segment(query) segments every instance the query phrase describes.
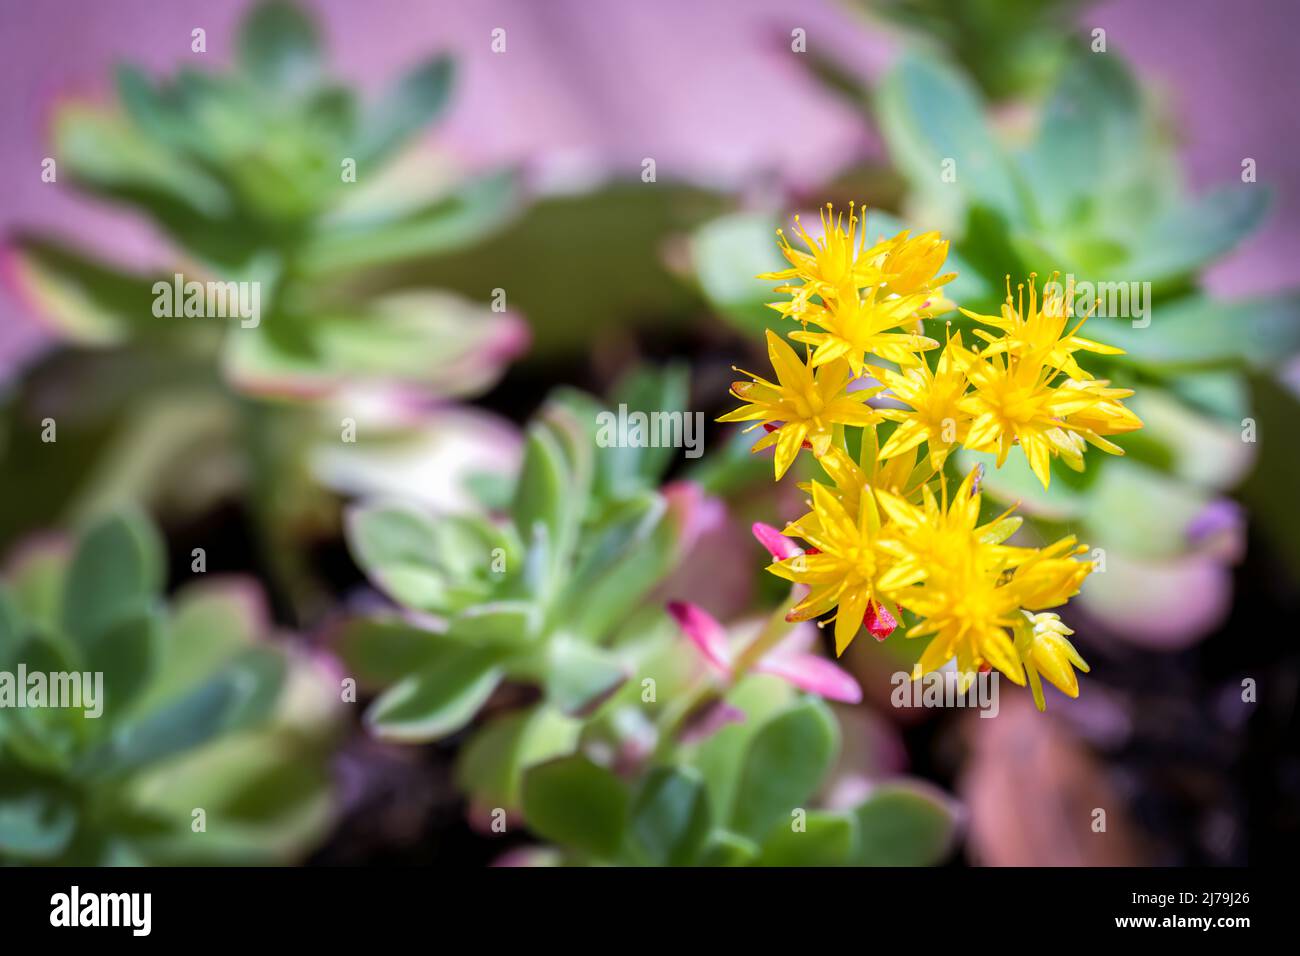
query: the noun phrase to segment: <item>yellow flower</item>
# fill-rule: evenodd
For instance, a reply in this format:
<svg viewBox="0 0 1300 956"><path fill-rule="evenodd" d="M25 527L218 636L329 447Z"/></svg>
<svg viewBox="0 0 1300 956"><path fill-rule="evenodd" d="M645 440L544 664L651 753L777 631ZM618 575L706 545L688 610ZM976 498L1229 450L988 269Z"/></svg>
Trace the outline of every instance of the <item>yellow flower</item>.
<svg viewBox="0 0 1300 956"><path fill-rule="evenodd" d="M848 514L857 514L862 494L874 488L909 497L917 486L929 478L931 474L927 469L915 475L915 455L900 455L887 462L879 460L875 427L868 426L862 430L860 461L856 461L842 448L833 445L817 461L833 483L832 492ZM812 530L820 527L816 511L810 511L794 523L802 528ZM809 496L813 494L813 482L805 482L797 486Z"/></svg>
<svg viewBox="0 0 1300 956"><path fill-rule="evenodd" d="M888 248L880 262L879 269L884 281L886 293L904 296L922 293L933 301L926 307L928 315L951 309L953 304L934 291L956 278L956 272L937 276L946 259L949 245L936 230L909 238L909 231L904 230L888 242Z"/></svg>
<svg viewBox="0 0 1300 956"><path fill-rule="evenodd" d="M1034 612L1062 605L1078 592L1084 580L1094 569L1092 562L1077 560L1077 556L1087 552L1087 547L1078 543L1073 535L1064 537L1045 547L1015 549L1017 553L1012 559L1016 567L1008 584L1016 589L1021 607Z"/></svg>
<svg viewBox="0 0 1300 956"><path fill-rule="evenodd" d="M1025 620L1016 624L1016 649L1024 665L1037 709L1043 711L1047 708L1040 677L1044 677L1069 697L1077 699L1079 688L1074 668L1086 673L1091 669L1066 637L1073 633L1054 612L1053 613L1025 614Z"/></svg>
<svg viewBox="0 0 1300 956"><path fill-rule="evenodd" d="M851 377L848 364L843 362L832 363L817 369L801 361L790 345L769 329L767 335L768 353L777 378L777 384L748 372L753 381L733 383L732 394L747 404L718 418L722 422L755 421L755 427L765 424L780 426L754 444L754 452L776 444L775 471L778 480L785 474L806 440L817 456L825 454L831 443L836 425L867 426L879 421L879 413L864 403L877 389L847 390Z"/></svg>
<svg viewBox="0 0 1300 956"><path fill-rule="evenodd" d="M890 459L927 442L931 467L938 471L953 448L967 439L971 417L960 405L968 386L966 376L949 351L944 349L933 372L925 362L899 371L881 370L880 377L893 397L911 407L910 411L887 409L881 411L882 417L900 423L880 451L880 459ZM961 341L959 332L952 339L960 349Z"/></svg>
<svg viewBox="0 0 1300 956"><path fill-rule="evenodd" d="M853 512L848 511L826 486L814 481L811 486L814 521L799 520L788 526L783 533L804 539L810 547L805 553L778 561L768 566L768 571L791 582L808 586L810 592L790 613L789 620L807 620L838 607L835 617L835 640L837 657L847 648L862 625L864 616L876 596L879 577L888 570L888 556L880 550L881 520L873 495L864 489Z"/></svg>
<svg viewBox="0 0 1300 956"><path fill-rule="evenodd" d="M800 306L806 303L809 296L834 297L844 287L856 289L879 284L881 277L876 261L888 247L887 241L867 249L865 228L858 230L860 220L855 203L851 203L846 230L842 211L837 217L830 202L821 213L822 239L813 239L795 215L795 230L810 251L796 250L789 242L782 230L778 229L782 253L793 268L759 275L759 279L774 280L802 279L803 286L787 286L777 290L793 293Z"/></svg>
<svg viewBox="0 0 1300 956"><path fill-rule="evenodd" d="M1052 435L1057 454L1074 470L1083 471L1082 453L1090 443L1108 453L1122 455L1123 449L1106 440L1101 436L1127 433L1141 428L1143 424L1138 416L1122 404L1121 400L1134 394L1131 389L1110 388L1107 380L1090 379L1082 382L1073 380L1065 382L1060 388L1082 391L1098 399L1095 403L1065 416L1060 432Z"/></svg>
<svg viewBox="0 0 1300 956"><path fill-rule="evenodd" d="M910 588L899 594L897 600L923 619L906 633L909 638L932 636L917 665L917 676L938 669L955 657L958 670L962 675L973 675L986 663L997 669L1017 684L1024 684L1024 675L1008 632L1020 611L1016 591L1001 584L1000 560L991 550L967 541L965 546L950 553L942 565L929 568L924 585Z"/></svg>
<svg viewBox="0 0 1300 956"><path fill-rule="evenodd" d="M889 520L890 533L880 547L895 558L890 578L881 583L886 590L898 587L900 581L920 582L957 552L972 547L983 548L999 572L1011 565L1023 549L1004 546L1003 542L1021 526L1022 518L1010 516L1008 512L983 525L978 524L981 499L975 483L982 470L978 466L967 475L953 497L940 501L929 484L921 488L921 505L911 503L902 496L878 489L876 494L880 507Z"/></svg>
<svg viewBox="0 0 1300 956"><path fill-rule="evenodd" d="M1001 543L1018 528L1019 520L1004 516L984 525L977 525L981 497L973 488L978 471L973 469L951 499L940 503L928 487L923 490L923 503L918 507L890 494L878 494L880 505L890 520L891 533L880 548L895 558L892 577L884 584L904 584L891 593L895 600L923 619L908 631L908 638L933 636L918 662L918 675L934 670L955 657L961 674L974 674L986 661L1018 683L1024 683L1015 664L1014 646L1008 634L1020 606L1017 594L1003 585L1005 570L1017 550Z"/></svg>
<svg viewBox="0 0 1300 956"><path fill-rule="evenodd" d="M937 342L915 332L898 332L893 330L918 324L918 311L927 301L924 293L885 299L876 287L861 295L850 287L845 287L831 306L809 305L805 311L805 319L825 331L819 332L803 330L792 333L791 339L813 346L812 365L817 366L840 359L846 359L855 376L862 375L866 367L866 355L874 355L903 366L915 365L921 361L917 353L938 346Z"/></svg>
<svg viewBox="0 0 1300 956"><path fill-rule="evenodd" d="M971 472L951 499L940 502L927 486L920 507L888 493L876 493L880 508L889 519L879 549L895 559L888 573L878 580L879 589L923 619L908 632L908 638L932 636L917 665L920 674L935 670L955 658L959 672L968 679L987 663L1019 685L1026 681L1012 633L1023 618L1022 610L1054 606L1075 593L1092 565L1072 559L1078 551L1073 538L1065 538L1043 549L1013 547L1002 543L1020 526L1020 519L1005 514L979 525L980 497L974 485L978 469Z"/></svg>
<svg viewBox="0 0 1300 956"><path fill-rule="evenodd" d="M862 627L884 640L905 610L913 622L906 636L929 639L915 668L916 677L955 661L963 687L980 671L995 668L1015 684L1030 684L1037 707L1044 710L1043 678L1073 697L1079 693L1075 671L1089 668L1066 637L1072 633L1050 609L1067 603L1093 569L1073 535L1038 548L1008 544L1022 522L1009 511L981 522L980 467L970 472L950 499L943 470L954 448L994 453L999 467L1017 444L1046 488L1053 456L1081 471L1088 444L1117 455L1123 450L1106 438L1142 428L1142 421L1122 403L1133 393L1094 376L1077 362L1077 352L1118 355L1123 351L1079 335L1088 313L1075 320L1073 280L1061 287L1055 273L1039 295L1035 275L1008 295L997 316L962 311L976 322L974 349L954 333L931 366L924 353L940 344L924 335L923 320L955 307L940 291L956 274L940 274L950 245L936 232L898 234L868 247L863 210L850 203L847 221L828 204L821 216L822 236L816 240L795 220L804 249L795 249L778 229L788 269L766 274L790 298L771 307L803 325L788 338L807 347L803 360L779 334L766 334L776 383L748 373L752 381L733 383L732 394L746 403L719 420L753 422L770 430L753 448L775 447L778 480L805 446L812 450L826 477L797 486L809 495L809 510L782 531L805 545L768 546L776 558L767 571L796 584L791 622L827 616L834 622L836 653L842 655ZM876 411L864 401L883 388L903 407ZM869 369L882 387L848 391ZM885 420L895 424L883 446L877 425Z"/></svg>
<svg viewBox="0 0 1300 956"><path fill-rule="evenodd" d="M1102 403L1105 397L1094 389L1075 387L1058 387L1052 383L1061 375L1055 368L1027 357L1018 358L1004 351L987 358L964 349L955 341L948 347L974 389L958 403L960 409L973 417L963 444L972 450L995 452L997 467L1003 466L1013 444L1021 446L1032 470L1046 488L1050 485L1050 458L1068 447L1068 418ZM1122 450L1110 443L1093 442L1108 452L1122 455Z"/></svg>
<svg viewBox="0 0 1300 956"><path fill-rule="evenodd" d="M988 356L1004 352L1016 357L1038 362L1064 372L1072 379L1084 379L1092 377L1078 365L1073 353L1080 350L1107 355L1124 354L1123 350L1082 337L1077 334L1086 319L1085 315L1072 330L1066 326L1074 314L1074 285L1072 277L1062 289L1055 273L1047 284L1040 305L1035 284L1035 276L1031 273L1027 309L1023 283L1017 286L1017 295L1013 298L1007 276L1007 296L999 316L983 315L962 309L962 313L980 323L998 329L1000 337L978 328L974 334L990 344L983 353Z"/></svg>

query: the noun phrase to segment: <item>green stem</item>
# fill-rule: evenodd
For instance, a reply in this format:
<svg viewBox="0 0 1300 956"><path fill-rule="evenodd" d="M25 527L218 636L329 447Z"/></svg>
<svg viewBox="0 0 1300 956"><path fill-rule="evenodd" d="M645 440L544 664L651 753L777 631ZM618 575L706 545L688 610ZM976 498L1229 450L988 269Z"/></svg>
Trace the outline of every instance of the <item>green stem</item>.
<svg viewBox="0 0 1300 956"><path fill-rule="evenodd" d="M293 436L282 434L277 408L255 399L235 397L243 425L243 433L250 472L249 495L258 551L270 579L270 588L275 604L289 619L289 624L300 625L311 599L312 589L306 563L285 523L284 492L291 466L286 460L284 442L293 440Z"/></svg>
<svg viewBox="0 0 1300 956"><path fill-rule="evenodd" d="M750 671L764 656L789 635L791 626L785 617L798 602L793 590L784 603L771 614L758 634L742 652L737 659L733 667L733 684Z"/></svg>
<svg viewBox="0 0 1300 956"><path fill-rule="evenodd" d="M798 603L793 588L790 597L769 616L759 633L745 648L735 661L727 687L722 690L723 695L737 684L766 654L789 635L790 627L785 615ZM676 749L680 735L688 718L710 695L717 694L718 690L708 679L701 681L676 703L665 711L656 747L652 759L656 762L666 762Z"/></svg>

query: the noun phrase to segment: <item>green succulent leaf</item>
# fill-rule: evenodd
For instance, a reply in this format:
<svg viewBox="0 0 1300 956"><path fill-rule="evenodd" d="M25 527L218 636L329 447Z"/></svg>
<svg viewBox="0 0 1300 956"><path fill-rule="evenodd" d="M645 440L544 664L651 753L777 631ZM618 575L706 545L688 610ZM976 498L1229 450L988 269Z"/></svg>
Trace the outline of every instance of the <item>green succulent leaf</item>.
<svg viewBox="0 0 1300 956"><path fill-rule="evenodd" d="M458 785L469 794L476 806L518 809L522 804L521 788L524 772L530 767L575 752L583 726L582 721L568 716L547 705L539 705L524 711L506 715L489 723L471 739L461 753L457 764L456 777Z"/></svg>
<svg viewBox="0 0 1300 956"><path fill-rule="evenodd" d="M1143 250L1124 266L1126 274L1157 284L1170 282L1190 275L1203 266L1233 249L1261 223L1270 201L1268 189L1254 184L1237 183L1216 189L1204 195L1182 203L1151 223L1144 234L1135 239L1135 248Z"/></svg>
<svg viewBox="0 0 1300 956"><path fill-rule="evenodd" d="M385 94L369 113L361 132L358 150L358 164L377 161L405 142L418 131L440 115L449 100L455 73L454 63L448 55L438 55L407 72L390 91Z"/></svg>
<svg viewBox="0 0 1300 956"><path fill-rule="evenodd" d="M172 617L167 623L167 638L159 648L159 664L148 686L147 696L138 704L142 712L180 696L228 664L253 643L265 627L269 613L256 586L245 580L227 579L188 586L176 594Z"/></svg>
<svg viewBox="0 0 1300 956"><path fill-rule="evenodd" d="M302 89L317 77L320 66L320 42L315 23L293 4L286 2L265 2L256 6L241 24L236 44L240 61L258 82L274 90Z"/></svg>
<svg viewBox="0 0 1300 956"><path fill-rule="evenodd" d="M62 794L29 779L8 777L0 778L0 856L10 854L33 862L56 857L69 845L75 834L78 817L75 805Z"/></svg>
<svg viewBox="0 0 1300 956"><path fill-rule="evenodd" d="M524 814L529 828L543 838L567 848L572 848L599 860L613 861L621 854L629 814L630 796L624 783L610 771L597 765L584 756L574 755L547 762L532 768L525 774L522 789Z"/></svg>
<svg viewBox="0 0 1300 956"><path fill-rule="evenodd" d="M741 711L746 716L743 721L728 724L695 747L690 759L691 764L702 772L709 790L710 802L721 818L736 805L742 770L751 743L768 721L786 711L796 698L790 685L774 677L760 674L751 674L738 683L726 697L727 703Z"/></svg>
<svg viewBox="0 0 1300 956"><path fill-rule="evenodd" d="M115 69L115 82L118 95L125 112L139 133L161 146L169 148L184 146L193 134L175 98L171 96L143 70L130 64L119 64Z"/></svg>
<svg viewBox="0 0 1300 956"><path fill-rule="evenodd" d="M134 779L128 789L132 805L164 825L134 836L131 842L146 860L168 865L203 865L293 862L300 848L311 843L331 821L329 767L320 760L305 759L304 749L287 735L259 733L227 736L209 746L154 768ZM203 808L209 828L197 837L191 829L195 807Z"/></svg>
<svg viewBox="0 0 1300 956"><path fill-rule="evenodd" d="M957 818L952 806L938 795L918 785L904 784L881 785L853 811L857 823L858 837L852 861L855 865L874 866L928 866L941 862L951 848L957 827Z"/></svg>
<svg viewBox="0 0 1300 956"><path fill-rule="evenodd" d="M95 345L115 343L146 330L162 335L166 330L153 315L153 277L131 274L108 267L72 248L49 239L21 236L11 244L12 275L27 300L72 341Z"/></svg>
<svg viewBox="0 0 1300 956"><path fill-rule="evenodd" d="M283 671L264 662L278 657L268 654L230 666L180 698L149 713L131 719L114 728L109 740L89 754L82 765L86 772L97 774L123 774L201 746L221 735L264 715Z"/></svg>
<svg viewBox="0 0 1300 956"><path fill-rule="evenodd" d="M477 393L493 384L500 375L504 360L493 352L509 351L514 320L462 299L439 292L415 290L374 297L362 312L337 313L322 309L309 320L280 315L227 338L224 356L227 374L247 392L264 395L327 394L342 382L399 384L408 383L431 395L456 396Z"/></svg>
<svg viewBox="0 0 1300 956"><path fill-rule="evenodd" d="M685 866L694 862L710 832L711 813L702 777L694 769L687 767L661 767L651 771L643 781L632 801L630 813L629 838L633 851L647 863L660 866Z"/></svg>
<svg viewBox="0 0 1300 956"><path fill-rule="evenodd" d="M1122 178L1133 175L1135 146L1142 141L1140 100L1134 79L1119 57L1079 55L1065 69L1044 110L1037 137L1021 163L1035 204L1043 221L1054 224L1087 215L1093 197Z"/></svg>
<svg viewBox="0 0 1300 956"><path fill-rule="evenodd" d="M1121 551L1142 560L1153 562L1175 558L1188 551L1187 529L1211 502L1212 494L1125 458L1110 462L1100 474L1086 499L1085 521L1091 544L1110 550ZM1161 502L1160 508L1149 507L1152 500Z"/></svg>
<svg viewBox="0 0 1300 956"><path fill-rule="evenodd" d="M540 608L530 601L502 600L471 606L451 618L448 625L448 636L475 645L499 646L504 649L519 648L530 643L537 638L541 620Z"/></svg>
<svg viewBox="0 0 1300 956"><path fill-rule="evenodd" d="M760 334L768 328L778 329L781 318L766 304L773 299L772 284L754 278L759 274L777 271L787 266L774 239L775 223L769 215L758 213L736 213L707 222L692 235L691 250L694 273L709 304L739 329L748 334Z"/></svg>
<svg viewBox="0 0 1300 956"><path fill-rule="evenodd" d="M502 676L499 651L453 644L425 668L404 678L384 692L366 712L366 723L370 730L382 739L406 742L422 742L436 740L454 733L467 725L498 685Z"/></svg>
<svg viewBox="0 0 1300 956"><path fill-rule="evenodd" d="M125 617L146 610L157 600L163 585L164 562L163 545L152 525L139 515L113 515L92 526L81 536L68 573L63 596L62 623L68 634L86 646Z"/></svg>
<svg viewBox="0 0 1300 956"><path fill-rule="evenodd" d="M745 755L730 824L731 829L760 843L779 821L788 820L793 810L800 809L821 784L833 761L839 745L839 729L830 711L820 699L812 698L801 702L765 722L751 740Z"/></svg>
<svg viewBox="0 0 1300 956"><path fill-rule="evenodd" d="M58 154L81 186L111 198L135 201L143 206L157 219L167 225L187 216L204 223L219 219L230 211L230 198L221 184L197 165L175 154L140 133L127 120L82 103L72 103L61 107L54 117L54 141Z"/></svg>
<svg viewBox="0 0 1300 956"><path fill-rule="evenodd" d="M760 848L755 842L742 835L723 829L715 829L709 836L707 843L700 855L699 865L706 867L735 867L749 865L759 856Z"/></svg>
<svg viewBox="0 0 1300 956"><path fill-rule="evenodd" d="M571 486L572 475L558 440L550 430L539 424L534 424L529 430L526 442L525 455L511 510L514 521L521 538L536 545L539 535L545 543L543 567L536 569L538 586L549 593L575 541L582 502L575 500Z"/></svg>
<svg viewBox="0 0 1300 956"><path fill-rule="evenodd" d="M452 605L454 583L443 569L446 558L444 550L451 545L441 532L438 520L415 507L397 504L360 505L349 513L347 538L352 555L372 580L402 605L416 610L441 611Z"/></svg>
<svg viewBox="0 0 1300 956"><path fill-rule="evenodd" d="M23 553L0 588L0 642L34 673L103 673L101 695L92 702L83 690L82 707L0 708L0 864L16 861L109 865L211 862L288 862L326 829L332 810L323 744L331 726L334 694L305 660L259 638L268 624L258 591L235 579L215 579L183 588L169 614L161 598L163 563L156 530L141 515L127 512L89 525L72 550L46 546ZM197 842L188 824L194 806L221 814L220 825ZM221 764L217 755L234 749L242 754Z"/></svg>
<svg viewBox="0 0 1300 956"><path fill-rule="evenodd" d="M962 74L936 60L908 54L883 79L877 89L877 106L882 130L901 169L914 186L955 217L954 197L963 196L966 202L980 201L997 210L1014 224L1026 218L1018 176L984 119L983 105L976 90ZM956 177L954 183L941 182L940 175L948 160L956 162Z"/></svg>
<svg viewBox="0 0 1300 956"><path fill-rule="evenodd" d="M423 670L436 661L440 653L446 653L446 645L440 634L424 629L400 617L351 618L342 625L336 637L338 652L349 669L349 676L354 676L363 686L378 687L398 681L410 673Z"/></svg>
<svg viewBox="0 0 1300 956"><path fill-rule="evenodd" d="M573 573L559 605L570 630L591 640L601 639L649 592L670 569L678 551L681 524L662 497L654 493L643 494L617 507L614 515L594 537Z"/></svg>
<svg viewBox="0 0 1300 956"><path fill-rule="evenodd" d="M845 813L812 810L807 812L802 829L797 829L793 820L790 825L777 827L764 843L756 865L762 866L843 866L849 863L854 852L857 826L855 816Z"/></svg>
<svg viewBox="0 0 1300 956"><path fill-rule="evenodd" d="M598 431L596 441L600 445L598 453L599 492L620 499L657 488L675 456L682 454L687 437L702 443L703 436L692 429L689 417L695 414L689 411L689 367L681 362L659 368L638 367L622 379L613 391L606 421L616 421L625 405L629 414L639 412L649 417L645 444L603 441ZM682 431L678 433L672 419L663 419L670 422L668 440L664 440L664 425L654 432L654 412L671 415L681 412Z"/></svg>
<svg viewBox="0 0 1300 956"><path fill-rule="evenodd" d="M388 267L406 260L433 256L465 247L496 229L514 215L521 197L519 174L512 170L502 170L481 175L458 185L455 192L399 213L359 218L326 219L318 233L308 238L302 253L302 268L309 274L328 278L341 271Z"/></svg>
<svg viewBox="0 0 1300 956"><path fill-rule="evenodd" d="M147 690L159 671L165 640L164 624L158 611L146 611L121 619L94 640L86 656L86 670L91 673L103 673L103 698L100 702L106 720L115 722L132 711L133 707Z"/></svg>
<svg viewBox="0 0 1300 956"><path fill-rule="evenodd" d="M618 657L606 650L571 638L558 637L550 643L548 658L549 667L545 682L548 699L562 712L576 716L590 715L615 693L629 678L629 669Z"/></svg>

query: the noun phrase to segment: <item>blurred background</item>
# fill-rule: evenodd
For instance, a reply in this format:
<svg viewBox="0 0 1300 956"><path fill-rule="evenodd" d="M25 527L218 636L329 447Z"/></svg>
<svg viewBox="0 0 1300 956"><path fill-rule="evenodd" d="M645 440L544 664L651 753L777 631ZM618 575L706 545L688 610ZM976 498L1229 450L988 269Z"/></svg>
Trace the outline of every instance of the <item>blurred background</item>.
<svg viewBox="0 0 1300 956"><path fill-rule="evenodd" d="M162 529L169 593L203 547L210 572L256 580L265 629L330 675L339 622L374 600L342 537L345 502L386 495L450 513L486 499L520 467L524 425L561 386L607 398L641 374L664 376L709 423L700 471L670 462L667 478L695 481L708 494L709 512L657 596L697 602L723 621L776 605L780 597L748 535L749 523L793 518L799 498L716 417L730 406L731 366L756 361L771 286L752 277L779 262L773 230L828 201L867 203L873 232L938 228L953 238L951 298L984 312L997 308L1004 274L1071 272L1084 279L1150 282L1152 325L1092 330L1129 351L1108 370L1147 424L1118 458L1040 490L1013 468L988 478L988 494L1021 507L1044 533L1068 529L1105 552L1107 564L1065 614L1092 669L1076 702L1056 695L1043 715L1022 695L1003 694L1000 716L891 708L887 675L910 662L905 642L857 642L843 661L865 689L865 703L839 712L845 740L871 782L906 776L950 795L960 832L949 865L1239 865L1280 859L1300 829L1299 660L1292 623L1300 595L1300 455L1295 446L1300 369L1300 126L1290 121L1300 68L1291 48L1296 11L1288 1L862 0L676 2L302 2L318 27L329 74L351 92L312 96L290 115L201 78L233 69L291 90L306 67L238 46L245 2L50 2L5 6L0 59L3 285L0 289L0 552L24 575L34 543L130 504L143 506ZM377 742L343 714L320 777L330 805L285 853L317 863L429 862L485 865L510 847L467 822L453 738L419 749ZM269 283L276 300L257 335L236 335L204 319L151 332L146 281L182 270ZM359 143L355 186L339 185L337 143ZM150 83L174 77L177 110L149 100ZM1108 807L1109 840L1072 823ZM350 419L370 441L340 444L338 421ZM958 156L958 183L940 182L939 160ZM57 444L41 440L45 419L57 421Z"/></svg>

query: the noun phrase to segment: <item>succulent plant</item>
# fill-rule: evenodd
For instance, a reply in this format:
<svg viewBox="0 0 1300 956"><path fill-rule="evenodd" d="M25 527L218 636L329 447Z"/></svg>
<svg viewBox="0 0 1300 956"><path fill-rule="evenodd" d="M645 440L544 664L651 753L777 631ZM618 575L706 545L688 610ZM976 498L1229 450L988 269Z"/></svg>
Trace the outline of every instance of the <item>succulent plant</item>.
<svg viewBox="0 0 1300 956"><path fill-rule="evenodd" d="M521 337L517 319L428 290L384 292L379 272L385 265L466 245L505 220L518 198L516 178L506 170L461 185L448 182L432 156L401 151L449 102L454 71L450 57L437 55L406 73L386 94L367 106L326 73L314 24L294 6L273 0L255 7L240 27L236 69L222 74L183 69L170 81L155 82L138 68L123 65L117 73L117 110L72 100L58 106L52 124L56 160L77 188L136 210L158 227L178 251L175 266L148 274L131 274L46 236L21 236L13 243L10 275L72 341L104 345L127 341L204 351L220 346L220 362L231 383L247 392L310 396L369 381L417 387L439 394L465 394L487 385ZM176 316L158 316L157 299L175 285L174 273L188 280L249 282L259 289L259 318L181 315L182 301L171 301Z"/></svg>
<svg viewBox="0 0 1300 956"><path fill-rule="evenodd" d="M407 503L378 501L354 507L347 522L347 538L355 559L370 578L401 610L388 616L351 622L342 637L343 652L364 682L390 685L367 712L368 725L381 736L403 740L434 740L464 728L505 678L539 685L549 707L569 716L590 712L629 678L625 662L608 646L613 636L677 558L695 496L686 485L658 491L658 475L671 448L596 447L597 403L569 390L555 395L528 428L523 459L504 521L487 513L432 515ZM680 392L680 376L658 381L669 392Z"/></svg>
<svg viewBox="0 0 1300 956"><path fill-rule="evenodd" d="M278 591L310 592L291 556L303 529L328 527L333 509L310 474L310 461L321 446L337 448L348 424L367 448L415 437L421 428L399 420L403 410L484 392L528 342L527 326L503 301L479 303L390 274L395 263L461 249L506 222L520 202L519 178L509 169L466 180L415 137L447 108L456 71L449 57L439 54L409 70L387 91L368 104L328 74L316 25L293 5L274 0L253 7L239 29L234 66L222 73L183 68L174 77L156 80L132 65L119 68L111 107L78 99L60 102L51 120L57 189L71 188L136 212L167 241L167 259L142 272L113 263L108 242L71 244L53 235L25 233L9 237L5 275L34 313L52 324L63 345L31 368L4 408L5 457L29 461L22 475L6 467L2 490L33 502L25 515L7 515L0 533L19 534L72 514L82 515L136 500L201 513L218 500L249 490L265 562L274 569ZM90 379L99 384L94 404L62 399ZM60 443L46 442L40 427L47 418L58 423Z"/></svg>
<svg viewBox="0 0 1300 956"><path fill-rule="evenodd" d="M163 597L164 553L153 525L135 513L103 518L83 531L70 549L61 541L42 541L15 556L0 586L0 801L0 862L85 865L290 862L323 836L333 811L327 757L339 702L318 666L302 654L264 640L266 623L256 587L230 578L185 585L170 602Z"/></svg>

